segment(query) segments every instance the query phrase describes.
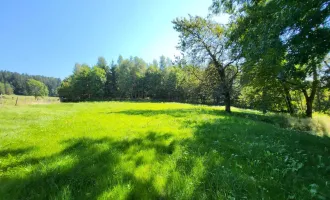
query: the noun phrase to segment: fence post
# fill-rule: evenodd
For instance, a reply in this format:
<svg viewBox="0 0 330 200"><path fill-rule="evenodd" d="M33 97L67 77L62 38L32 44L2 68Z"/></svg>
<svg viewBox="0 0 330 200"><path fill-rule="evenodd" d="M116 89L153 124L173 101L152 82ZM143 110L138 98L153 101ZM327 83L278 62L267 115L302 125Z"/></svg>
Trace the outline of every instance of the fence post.
<svg viewBox="0 0 330 200"><path fill-rule="evenodd" d="M18 96L16 100L15 106L17 106L18 100Z"/></svg>

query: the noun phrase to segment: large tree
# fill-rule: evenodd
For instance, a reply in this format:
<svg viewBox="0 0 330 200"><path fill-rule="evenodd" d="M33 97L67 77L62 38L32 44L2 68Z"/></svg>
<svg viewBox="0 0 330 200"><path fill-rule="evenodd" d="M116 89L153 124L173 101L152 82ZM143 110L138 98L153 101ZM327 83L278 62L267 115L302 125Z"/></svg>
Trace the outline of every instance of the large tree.
<svg viewBox="0 0 330 200"><path fill-rule="evenodd" d="M198 66L208 65L212 65L216 68L221 84L220 83L222 93L224 96L225 109L227 112L231 112L231 91L234 80L238 72L238 68L233 67L233 65L237 60L233 55L226 44L227 40L225 33L225 27L211 20L198 17L189 16L189 19L183 18L178 18L173 21L174 29L180 33L180 38L179 47L187 59L187 61Z"/></svg>
<svg viewBox="0 0 330 200"><path fill-rule="evenodd" d="M278 74L278 78L283 82L290 84L293 89L301 91L305 97L306 103L306 115L312 118L312 107L313 103L319 83L320 77L319 68L326 55L330 50L330 23L329 19L330 9L330 0L306 0L302 1L290 0L214 0L211 8L214 13L226 12L231 14L231 35L230 40L240 45L237 49L249 64L261 67L275 67L277 60L283 61ZM259 65L261 62L267 64Z"/></svg>

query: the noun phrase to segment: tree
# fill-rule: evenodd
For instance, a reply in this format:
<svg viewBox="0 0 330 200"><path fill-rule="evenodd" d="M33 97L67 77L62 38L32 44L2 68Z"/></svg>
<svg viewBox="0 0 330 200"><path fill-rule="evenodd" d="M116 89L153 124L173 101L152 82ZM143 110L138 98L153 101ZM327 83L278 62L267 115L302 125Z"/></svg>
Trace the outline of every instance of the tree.
<svg viewBox="0 0 330 200"><path fill-rule="evenodd" d="M156 67L158 67L158 61L155 59L154 58L152 65Z"/></svg>
<svg viewBox="0 0 330 200"><path fill-rule="evenodd" d="M104 88L106 81L106 73L104 69L100 67L96 66L94 66L91 70L89 76L89 83L88 87L90 96L89 98L96 99L100 99L104 97L105 91L105 86Z"/></svg>
<svg viewBox="0 0 330 200"><path fill-rule="evenodd" d="M323 65L322 70L323 75L321 81L321 86L324 88L329 88L330 90L330 63L329 65L330 56L328 55L324 61Z"/></svg>
<svg viewBox="0 0 330 200"><path fill-rule="evenodd" d="M74 69L74 75L73 73L72 83L74 95L77 100L83 100L90 99L91 96L89 87L90 85L90 73L91 69L87 64L83 64L78 66L76 65Z"/></svg>
<svg viewBox="0 0 330 200"><path fill-rule="evenodd" d="M132 98L132 92L133 94L132 87L132 83L133 81L130 76L130 69L133 68L133 63L126 59L122 61L121 61L118 67L116 72L117 76L117 81L119 93L119 97L124 98Z"/></svg>
<svg viewBox="0 0 330 200"><path fill-rule="evenodd" d="M9 95L13 94L13 90L14 91L11 85L7 83L0 82L0 95L3 94Z"/></svg>
<svg viewBox="0 0 330 200"><path fill-rule="evenodd" d="M28 94L34 96L36 100L38 96L39 97L47 96L49 93L47 86L43 83L39 81L33 79L29 79L27 82L28 90Z"/></svg>
<svg viewBox="0 0 330 200"><path fill-rule="evenodd" d="M74 94L72 81L73 77L74 76L69 76L69 77L64 79L61 84L61 86L57 89L59 97L63 98L60 100L62 101L75 101L75 99L76 99Z"/></svg>
<svg viewBox="0 0 330 200"><path fill-rule="evenodd" d="M120 54L117 61L118 66L119 65L120 65L124 59L123 58Z"/></svg>
<svg viewBox="0 0 330 200"><path fill-rule="evenodd" d="M5 87L4 83L0 82L0 95L6 94L5 93Z"/></svg>
<svg viewBox="0 0 330 200"><path fill-rule="evenodd" d="M113 64L110 70L111 72L111 76L109 80L110 88L110 97L116 97L118 94L118 83L117 70L117 66L116 66Z"/></svg>
<svg viewBox="0 0 330 200"><path fill-rule="evenodd" d="M146 70L145 76L144 79L146 95L146 97L151 97L149 98L155 99L160 97L161 83L161 79L162 77L160 69L156 66L154 65L150 65Z"/></svg>
<svg viewBox="0 0 330 200"><path fill-rule="evenodd" d="M306 115L312 118L312 107L316 92L319 86L320 76L319 70L320 64L330 49L330 25L329 20L330 8L330 4L329 0L321 0L317 1L311 0L300 1L292 0L226 0L214 0L211 8L215 14L222 12L226 12L232 14L231 21L231 29L230 40L238 44L237 50L249 64L258 64L257 66L261 68L272 66L277 67L273 60L278 60L283 61L278 74L278 78L283 82L290 85L290 87L303 93L306 103ZM260 62L267 63L267 65L259 65ZM268 56L271 52L273 56Z"/></svg>
<svg viewBox="0 0 330 200"><path fill-rule="evenodd" d="M107 62L104 57L100 56L102 57L98 57L97 66L105 70L106 72L108 67L108 66Z"/></svg>
<svg viewBox="0 0 330 200"><path fill-rule="evenodd" d="M231 112L231 89L235 78L238 72L238 67L236 68L232 66L237 60L226 45L227 39L225 33L225 27L213 21L199 17L192 17L191 15L189 19L177 19L173 21L174 27L180 34L180 38L179 47L183 53L185 53L191 63L199 66L207 63L214 66L217 70L218 75L221 82L221 89L224 96L225 109L227 112Z"/></svg>
<svg viewBox="0 0 330 200"><path fill-rule="evenodd" d="M164 70L166 66L166 59L164 55L160 56L160 58L159 65L161 70Z"/></svg>

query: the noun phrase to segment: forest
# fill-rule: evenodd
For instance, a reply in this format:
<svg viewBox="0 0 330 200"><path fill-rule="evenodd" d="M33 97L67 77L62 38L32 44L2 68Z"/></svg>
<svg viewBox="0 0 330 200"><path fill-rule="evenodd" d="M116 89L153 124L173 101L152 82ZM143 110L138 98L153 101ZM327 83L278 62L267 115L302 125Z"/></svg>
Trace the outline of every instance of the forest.
<svg viewBox="0 0 330 200"><path fill-rule="evenodd" d="M48 77L37 75L33 75L21 74L16 72L12 72L0 70L0 94L4 94L11 95L9 94L24 95L33 95L33 94L29 89L28 84L28 80L31 79L38 81L46 85L49 92L49 96L58 96L57 89L60 85L62 81L58 78Z"/></svg>

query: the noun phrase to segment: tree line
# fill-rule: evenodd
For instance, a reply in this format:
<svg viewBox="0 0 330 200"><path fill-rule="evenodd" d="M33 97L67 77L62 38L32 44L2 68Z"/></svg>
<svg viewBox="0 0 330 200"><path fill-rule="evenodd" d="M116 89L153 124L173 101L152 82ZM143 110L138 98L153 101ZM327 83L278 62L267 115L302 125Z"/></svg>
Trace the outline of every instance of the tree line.
<svg viewBox="0 0 330 200"><path fill-rule="evenodd" d="M212 64L202 67L185 64L182 60L173 62L163 56L158 61L154 60L153 63L146 63L143 59L136 57L125 59L121 56L119 56L117 63L112 62L109 66L104 57L99 57L97 63L92 67L86 64L75 64L72 75L64 79L58 90L59 95L63 101L87 101L110 100L148 100L169 101L215 105L225 105L225 100L223 84L219 77L217 68ZM235 75L237 68L231 65L231 75L236 77L232 82L230 90L231 100L231 104L238 107L272 111L279 112L288 112L288 108L284 92L278 83L274 83L275 86L272 91L267 91L267 97L264 91L245 83L243 75ZM323 89L318 91L317 96L318 101L314 102L316 110L322 112L326 112L330 107L330 90ZM301 113L306 109L304 106L305 102L301 94L291 91L291 103L296 113Z"/></svg>
<svg viewBox="0 0 330 200"><path fill-rule="evenodd" d="M185 65L180 65L176 64L168 58L161 56L159 61L155 60L151 63L146 63L143 59L136 57L125 59L121 56L119 56L117 63L112 62L109 66L104 57L99 57L97 63L92 67L85 64L75 64L72 75L63 80L61 86L58 90L59 96L65 101L107 100L116 99L149 99L167 101L194 102L211 103L213 98L220 102L221 96L216 87L218 79L207 79L207 76L203 77L203 71L196 67ZM203 80L198 79L203 78Z"/></svg>
<svg viewBox="0 0 330 200"><path fill-rule="evenodd" d="M76 64L72 75L64 80L58 91L60 96L66 101L82 101L89 100L126 98L133 99L157 99L167 101L174 101L224 105L227 112L231 112L231 105L247 108L259 109L265 112L270 111L287 112L293 115L304 113L308 117L312 117L313 111L330 112L330 68L329 63L330 41L330 0L307 0L303 1L289 0L213 0L210 9L210 15L206 18L190 15L185 18L178 18L172 21L174 28L179 34L179 42L178 47L181 51L182 55L176 58L175 62L167 62L164 57L150 64L137 57L126 59L119 57L117 64L112 63L108 66L104 58L100 57L96 65L92 67L84 64ZM229 24L220 24L214 21L214 16L225 13L230 16Z"/></svg>
<svg viewBox="0 0 330 200"><path fill-rule="evenodd" d="M33 95L37 93L35 91L34 94L30 88L28 83L30 79L40 82L38 84L40 89L41 89L40 94L43 94L37 96L43 96L47 95L52 96L58 96L57 89L61 84L61 80L58 78L41 76L39 75L32 75L22 74L15 72L4 71L0 70L0 94L6 94L27 95ZM40 86L40 83L45 84L46 88L42 85Z"/></svg>

